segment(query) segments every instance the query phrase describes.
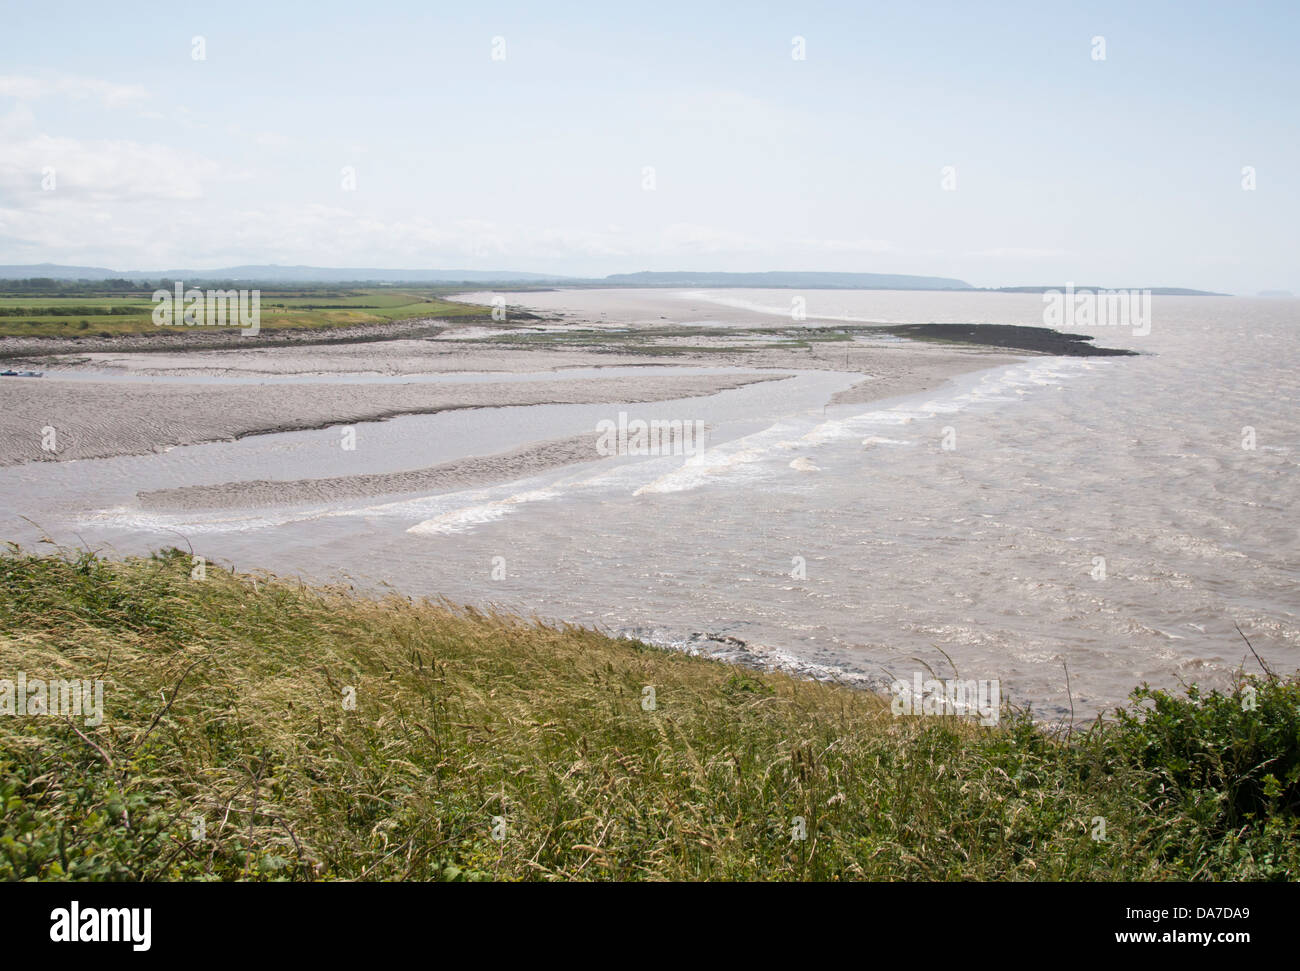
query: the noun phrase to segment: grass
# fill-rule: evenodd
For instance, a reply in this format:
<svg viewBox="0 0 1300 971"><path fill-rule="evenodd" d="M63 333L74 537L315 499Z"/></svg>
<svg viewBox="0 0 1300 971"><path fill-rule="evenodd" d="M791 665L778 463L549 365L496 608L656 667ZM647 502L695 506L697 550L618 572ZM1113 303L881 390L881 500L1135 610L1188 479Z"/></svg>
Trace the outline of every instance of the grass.
<svg viewBox="0 0 1300 971"><path fill-rule="evenodd" d="M0 716L0 879L597 880L1287 879L1300 867L1300 684L1273 676L1245 679L1228 694L1138 692L1139 708L1065 739L1010 711L989 729L956 717L895 717L884 698L846 688L753 672L592 632L394 597L382 601L209 567L195 579L190 554L174 550L116 563L83 552L36 556L13 547L0 557L0 677L103 679L105 721L92 727L79 718Z"/></svg>
<svg viewBox="0 0 1300 971"><path fill-rule="evenodd" d="M455 319L487 317L491 308L443 299L454 287L343 289L333 287L277 289L262 287L260 309L262 330L309 330L384 323L421 318ZM48 295L36 293L0 293L0 337L106 337L174 332L185 328L159 326L153 322L152 288L122 293L88 292L71 295ZM236 285L212 285L214 289L240 288Z"/></svg>

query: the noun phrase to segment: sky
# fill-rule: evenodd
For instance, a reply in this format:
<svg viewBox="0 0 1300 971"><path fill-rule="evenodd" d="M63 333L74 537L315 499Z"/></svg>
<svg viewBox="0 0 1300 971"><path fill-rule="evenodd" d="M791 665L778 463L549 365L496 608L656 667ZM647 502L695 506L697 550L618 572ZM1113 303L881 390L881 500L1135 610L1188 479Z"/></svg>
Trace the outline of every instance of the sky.
<svg viewBox="0 0 1300 971"><path fill-rule="evenodd" d="M656 3L636 4L375 2L367 3L43 3L7 4L0 29L0 264L58 263L138 270L272 263L316 266L509 270L589 276L644 270L815 270L940 275L982 285L1182 286L1236 293L1300 289L1300 2L1280 3Z"/></svg>

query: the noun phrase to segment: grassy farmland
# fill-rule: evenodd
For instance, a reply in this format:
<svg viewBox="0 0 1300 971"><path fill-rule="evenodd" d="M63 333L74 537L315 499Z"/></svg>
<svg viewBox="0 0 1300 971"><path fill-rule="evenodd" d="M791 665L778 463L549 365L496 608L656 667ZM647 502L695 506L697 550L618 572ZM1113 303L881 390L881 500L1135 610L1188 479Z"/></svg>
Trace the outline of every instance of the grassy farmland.
<svg viewBox="0 0 1300 971"><path fill-rule="evenodd" d="M886 701L868 693L740 669L586 631L393 598L383 601L210 567L196 579L190 555L176 550L122 563L74 552L40 558L12 548L0 561L0 677L102 679L103 724L74 717L0 715L0 879L794 879L1283 879L1300 874L1300 684L1271 676L1244 680L1233 694L1138 694L1144 708L1065 739L1007 711L1000 726L986 728L952 717L895 717Z"/></svg>
<svg viewBox="0 0 1300 971"><path fill-rule="evenodd" d="M0 337L76 338L165 333L185 328L161 327L153 322L152 283L122 290L92 285L73 285L49 291L9 288L0 280ZM443 319L476 318L488 313L488 308L445 300L455 287L382 287L363 289L330 286L314 287L291 286L281 288L261 287L261 330L309 330L391 322L430 317ZM248 284L204 284L203 289L252 289Z"/></svg>

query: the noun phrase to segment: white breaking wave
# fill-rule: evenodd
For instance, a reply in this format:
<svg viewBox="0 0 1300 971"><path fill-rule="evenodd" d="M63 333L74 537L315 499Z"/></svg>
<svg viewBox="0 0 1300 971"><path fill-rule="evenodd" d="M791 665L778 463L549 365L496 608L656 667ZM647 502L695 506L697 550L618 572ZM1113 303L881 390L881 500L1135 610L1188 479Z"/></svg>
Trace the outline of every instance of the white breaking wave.
<svg viewBox="0 0 1300 971"><path fill-rule="evenodd" d="M517 494L496 501L454 510L410 527L406 532L419 535L432 535L464 532L477 526L500 520L523 504L555 498L562 494L558 489L539 489Z"/></svg>
<svg viewBox="0 0 1300 971"><path fill-rule="evenodd" d="M820 471L810 458L801 457L791 461L779 453L794 448L818 448L842 442L907 445L912 443L871 434L878 427L899 427L964 412L978 405L994 405L1021 400L1005 392L1019 388L1061 387L1060 381L1082 372L1077 362L1050 360L1005 366L982 375L974 386L967 390L953 389L948 395L932 397L920 404L901 403L892 407L814 422L796 440L790 440L791 427L809 419L790 419L753 434L711 449L687 461L684 465L635 489L634 495L686 492L711 483L726 481L730 485L792 471Z"/></svg>
<svg viewBox="0 0 1300 971"><path fill-rule="evenodd" d="M150 530L173 530L194 534L251 531L315 520L354 517L421 517L407 532L426 536L462 533L500 521L523 505L551 501L579 492L630 492L633 496L673 494L690 491L712 483L738 484L798 472L822 471L813 459L806 455L790 460L789 451L817 449L845 442L857 445L908 445L913 443L874 433L885 428L899 428L959 413L977 405L1018 401L1008 391L1023 395L1045 387L1059 387L1061 381L1090 368L1084 361L1049 359L999 368L981 376L973 387L931 397L921 404L901 403L892 407L820 420L804 415L786 417L763 430L721 444L684 459L660 457L587 472L581 479L524 480L493 487L346 507L320 505L279 510L235 511L215 518L211 512L156 514L129 507L108 508L88 518L95 524Z"/></svg>

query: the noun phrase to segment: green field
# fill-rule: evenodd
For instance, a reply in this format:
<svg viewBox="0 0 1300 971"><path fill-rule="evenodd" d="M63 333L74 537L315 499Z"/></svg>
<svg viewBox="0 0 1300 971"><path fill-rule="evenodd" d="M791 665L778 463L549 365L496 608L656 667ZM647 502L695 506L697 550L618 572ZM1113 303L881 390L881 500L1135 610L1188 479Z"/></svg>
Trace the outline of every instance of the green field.
<svg viewBox="0 0 1300 971"><path fill-rule="evenodd" d="M365 289L296 286L283 288L261 287L261 330L314 329L382 323L427 317L443 319L479 318L489 313L490 308L449 301L444 298L457 290L447 287L384 287ZM110 291L82 285L75 293L18 292L6 289L0 281L0 337L110 337L119 335L158 334L186 329L160 326L153 322L152 286L124 291ZM240 288L233 284L205 284L204 289Z"/></svg>
<svg viewBox="0 0 1300 971"><path fill-rule="evenodd" d="M76 551L41 558L14 549L0 556L0 678L102 680L103 720L14 712L0 681L0 879L513 880L762 879L1028 880L1293 879L1300 875L1300 682L1271 676L1244 678L1229 694L1140 692L1124 716L1067 736L1006 709L1000 725L986 728L954 716L898 717L884 698L865 692L743 669L592 632L393 597L384 601L208 567L197 576L190 554L173 549L147 559L113 563Z"/></svg>

